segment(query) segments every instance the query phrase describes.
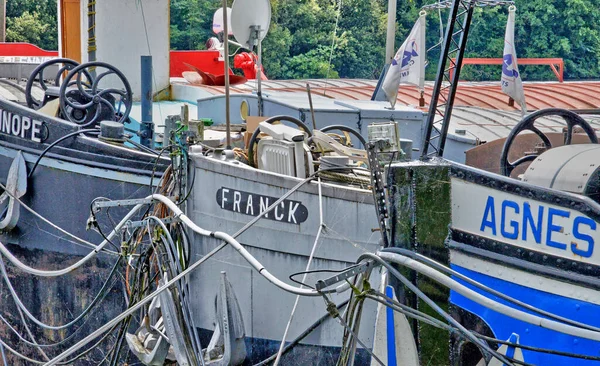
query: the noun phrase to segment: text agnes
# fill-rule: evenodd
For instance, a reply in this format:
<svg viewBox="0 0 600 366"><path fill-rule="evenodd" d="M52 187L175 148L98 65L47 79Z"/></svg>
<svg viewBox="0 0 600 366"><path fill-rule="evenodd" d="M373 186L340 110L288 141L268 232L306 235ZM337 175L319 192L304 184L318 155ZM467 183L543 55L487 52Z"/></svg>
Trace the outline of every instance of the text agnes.
<svg viewBox="0 0 600 366"><path fill-rule="evenodd" d="M260 195L224 187L223 187L217 191L216 200L219 206L223 209L234 212L254 216L258 216L264 213L269 206L276 202L278 198ZM308 210L300 201L284 200L272 210L264 215L265 218L276 221L294 224L299 224L305 221L308 217Z"/></svg>
<svg viewBox="0 0 600 366"><path fill-rule="evenodd" d="M0 133L8 134L22 138L26 138L36 142L41 142L40 135L42 122L38 120L32 119L29 117L16 114L0 109L1 120L0 121Z"/></svg>
<svg viewBox="0 0 600 366"><path fill-rule="evenodd" d="M593 220L574 211L564 210L559 208L549 207L536 203L532 206L529 202L517 202L505 199L497 203L493 196L488 196L479 231L490 233L494 236L500 234L503 238L513 240L521 240L527 242L532 242L565 251L570 250L573 254L588 258L593 254L595 242L594 237L598 224Z"/></svg>

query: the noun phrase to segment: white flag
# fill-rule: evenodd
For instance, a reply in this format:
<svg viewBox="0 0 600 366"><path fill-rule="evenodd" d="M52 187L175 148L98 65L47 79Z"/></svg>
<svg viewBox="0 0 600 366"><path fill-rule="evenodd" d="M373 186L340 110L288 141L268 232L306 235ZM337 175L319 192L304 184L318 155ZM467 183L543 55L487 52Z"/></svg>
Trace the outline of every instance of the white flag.
<svg viewBox="0 0 600 366"><path fill-rule="evenodd" d="M424 86L424 69L426 52L425 45L425 29L426 23L424 11L413 27L408 37L397 51L388 70L382 85L382 88L391 104L393 109L395 105L400 82L417 85L422 91Z"/></svg>
<svg viewBox="0 0 600 366"><path fill-rule="evenodd" d="M510 6L509 11L505 36L502 71L501 84L502 91L508 95L520 105L523 113L527 112L524 92L521 77L518 68L516 52L514 44L515 6Z"/></svg>

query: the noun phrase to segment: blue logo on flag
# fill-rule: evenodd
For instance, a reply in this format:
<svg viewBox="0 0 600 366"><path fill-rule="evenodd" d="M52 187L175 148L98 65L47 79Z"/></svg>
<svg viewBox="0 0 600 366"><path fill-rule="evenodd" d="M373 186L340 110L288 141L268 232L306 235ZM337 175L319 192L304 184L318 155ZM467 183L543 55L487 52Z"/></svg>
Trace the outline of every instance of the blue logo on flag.
<svg viewBox="0 0 600 366"><path fill-rule="evenodd" d="M416 47L416 41L412 41L411 45L411 49L410 51L404 50L403 52L401 68L403 68L411 65L412 57L417 57L419 56L415 49ZM392 61L392 65L394 66L398 65L397 60L394 58Z"/></svg>
<svg viewBox="0 0 600 366"><path fill-rule="evenodd" d="M518 78L519 76L519 72L513 69L509 69L509 65L510 66L512 67L513 63L512 55L511 54L507 54L503 56L503 61L502 72L503 74L509 77L513 77Z"/></svg>

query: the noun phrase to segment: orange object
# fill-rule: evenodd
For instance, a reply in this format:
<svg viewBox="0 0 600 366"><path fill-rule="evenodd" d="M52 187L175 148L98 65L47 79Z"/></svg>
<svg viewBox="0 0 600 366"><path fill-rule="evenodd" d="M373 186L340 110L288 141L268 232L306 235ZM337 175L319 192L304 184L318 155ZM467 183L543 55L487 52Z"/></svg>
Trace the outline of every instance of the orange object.
<svg viewBox="0 0 600 366"><path fill-rule="evenodd" d="M81 49L81 35L80 0L60 0L61 18L61 53L62 57L74 60L80 63L82 58Z"/></svg>
<svg viewBox="0 0 600 366"><path fill-rule="evenodd" d="M518 65L549 65L559 82L563 83L564 79L564 63L562 58L520 58L516 61ZM503 65L503 58L464 58L462 62L463 66L468 64L481 65ZM450 70L450 80L453 76L453 70ZM456 59L452 58L452 62L455 63Z"/></svg>

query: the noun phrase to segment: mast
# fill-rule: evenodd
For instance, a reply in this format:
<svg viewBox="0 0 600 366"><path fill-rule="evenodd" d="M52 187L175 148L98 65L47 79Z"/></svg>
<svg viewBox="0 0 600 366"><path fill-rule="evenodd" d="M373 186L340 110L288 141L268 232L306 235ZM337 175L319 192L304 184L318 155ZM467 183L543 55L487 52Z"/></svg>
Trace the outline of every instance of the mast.
<svg viewBox="0 0 600 366"><path fill-rule="evenodd" d="M396 10L397 0L388 0L388 9L387 28L386 47L385 64L388 65L390 64L394 56L395 40Z"/></svg>
<svg viewBox="0 0 600 366"><path fill-rule="evenodd" d="M444 149L449 126L463 58L474 8L478 0L453 0L451 6L439 61L437 75L430 104L422 148L421 158L426 159L434 156L443 157Z"/></svg>
<svg viewBox="0 0 600 366"><path fill-rule="evenodd" d="M229 70L229 46L228 37L229 39L228 28L229 26L227 16L227 0L223 0L223 25L225 42L224 43L224 61L225 93L225 99L226 135L226 145L227 149L231 149L231 145L230 106L230 93Z"/></svg>

